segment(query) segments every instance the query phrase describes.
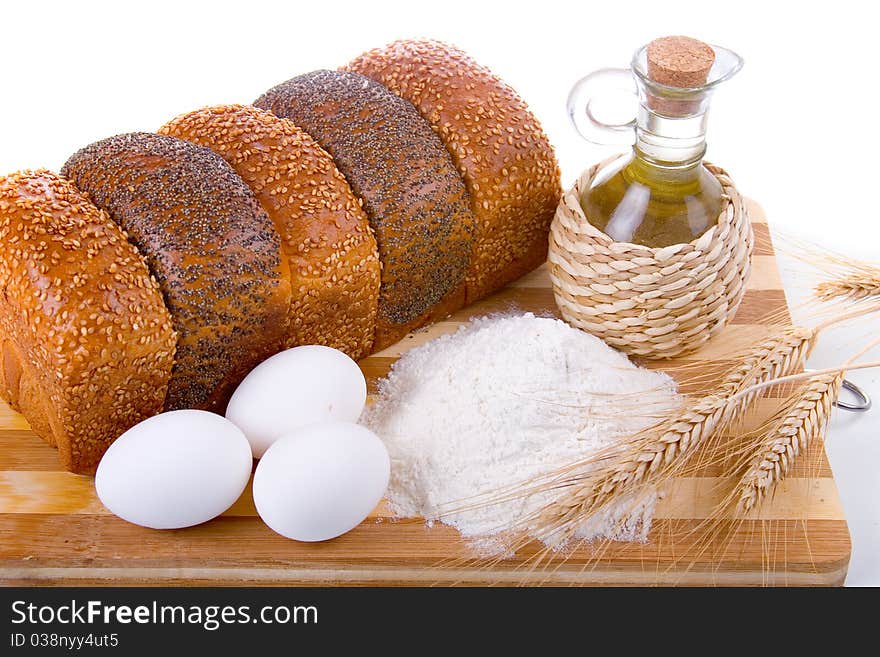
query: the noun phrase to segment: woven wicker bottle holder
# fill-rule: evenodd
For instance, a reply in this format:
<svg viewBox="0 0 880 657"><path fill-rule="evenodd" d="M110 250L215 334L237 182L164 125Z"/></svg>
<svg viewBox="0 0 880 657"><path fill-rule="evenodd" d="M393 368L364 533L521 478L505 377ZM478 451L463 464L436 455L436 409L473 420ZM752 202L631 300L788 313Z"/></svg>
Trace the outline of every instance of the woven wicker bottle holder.
<svg viewBox="0 0 880 657"><path fill-rule="evenodd" d="M669 358L697 349L719 331L735 313L743 297L754 243L753 231L743 199L723 169L706 164L722 185L724 196L722 210L716 225L693 242L660 248L651 248L630 243L616 242L588 222L579 203L581 192L588 188L603 162L587 170L561 199L551 226L548 260L555 298L563 317L568 323L595 335L628 354L650 358Z"/></svg>

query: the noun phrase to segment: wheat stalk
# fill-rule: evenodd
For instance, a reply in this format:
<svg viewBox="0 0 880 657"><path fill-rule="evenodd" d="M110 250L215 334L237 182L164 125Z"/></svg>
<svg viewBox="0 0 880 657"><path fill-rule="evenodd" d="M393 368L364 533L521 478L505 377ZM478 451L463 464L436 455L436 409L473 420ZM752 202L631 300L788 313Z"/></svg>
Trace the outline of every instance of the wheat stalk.
<svg viewBox="0 0 880 657"><path fill-rule="evenodd" d="M770 424L769 429L757 446L750 465L734 487L733 495L739 512L747 513L761 503L786 476L794 461L813 442L820 439L827 423L835 400L839 394L843 379L843 371L816 377L799 391Z"/></svg>

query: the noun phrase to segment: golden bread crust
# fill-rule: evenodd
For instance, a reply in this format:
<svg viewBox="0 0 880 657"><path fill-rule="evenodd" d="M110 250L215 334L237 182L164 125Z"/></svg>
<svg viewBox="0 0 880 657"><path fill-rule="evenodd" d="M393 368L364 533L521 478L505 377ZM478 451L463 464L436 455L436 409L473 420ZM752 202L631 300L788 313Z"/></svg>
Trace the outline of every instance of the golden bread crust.
<svg viewBox="0 0 880 657"><path fill-rule="evenodd" d="M0 179L0 314L0 393L13 407L23 413L37 434L58 447L63 467L76 473L93 473L107 446L132 425L162 410L174 360L176 336L156 281L151 276L144 260L119 227L71 183L46 170L18 172Z"/></svg>

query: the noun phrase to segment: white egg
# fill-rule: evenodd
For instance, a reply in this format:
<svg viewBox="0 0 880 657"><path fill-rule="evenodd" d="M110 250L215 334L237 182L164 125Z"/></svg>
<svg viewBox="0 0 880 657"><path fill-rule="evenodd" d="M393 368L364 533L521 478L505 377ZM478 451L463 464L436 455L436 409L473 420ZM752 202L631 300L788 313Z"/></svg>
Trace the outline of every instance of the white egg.
<svg viewBox="0 0 880 657"><path fill-rule="evenodd" d="M359 417L365 405L367 391L365 378L355 362L340 350L317 345L310 345L288 349L267 359L249 373L234 392L226 410L226 417L242 429L250 442L254 457L259 458L278 437L301 427L318 422L334 421L355 422Z"/></svg>
<svg viewBox="0 0 880 657"><path fill-rule="evenodd" d="M362 522L382 499L388 485L390 470L390 460L383 442L369 430L356 424L335 422L308 426L280 438L268 449L258 465L254 475L253 496L258 513L270 528L287 538L310 542L327 540L348 532Z"/></svg>
<svg viewBox="0 0 880 657"><path fill-rule="evenodd" d="M224 512L238 499L249 480L253 462L249 444L242 431L229 421L216 414L198 410L177 410L156 415L132 427L111 444L99 464L95 478L96 491L102 503L114 514L134 524L157 529L183 528L205 522Z"/></svg>

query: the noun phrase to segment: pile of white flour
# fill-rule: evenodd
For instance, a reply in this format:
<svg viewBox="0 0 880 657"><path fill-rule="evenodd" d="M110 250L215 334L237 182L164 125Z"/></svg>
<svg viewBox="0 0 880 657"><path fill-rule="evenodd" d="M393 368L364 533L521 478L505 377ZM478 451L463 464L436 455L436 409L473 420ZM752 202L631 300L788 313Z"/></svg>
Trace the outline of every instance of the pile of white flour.
<svg viewBox="0 0 880 657"><path fill-rule="evenodd" d="M496 535L552 499L559 491L461 510L471 497L493 493L578 460L619 438L654 423L651 416L674 408L678 401L673 380L663 374L639 368L599 339L555 319L536 317L531 314L478 319L455 334L443 336L405 354L380 386L379 399L362 420L385 442L393 461L388 496L393 512L402 517L420 516L455 526L465 537L479 537L482 551L505 550L485 537ZM657 496L650 496L634 510L633 504L592 519L578 533L584 539L646 540Z"/></svg>

